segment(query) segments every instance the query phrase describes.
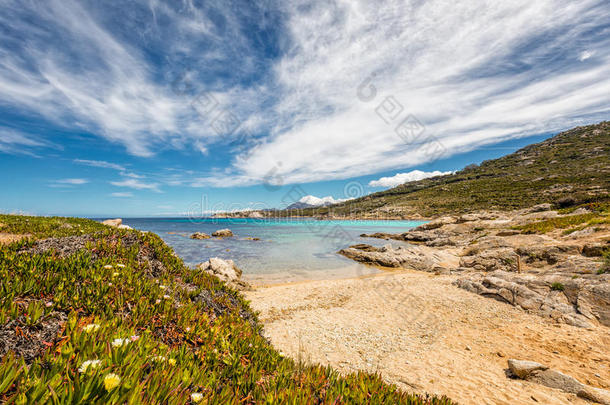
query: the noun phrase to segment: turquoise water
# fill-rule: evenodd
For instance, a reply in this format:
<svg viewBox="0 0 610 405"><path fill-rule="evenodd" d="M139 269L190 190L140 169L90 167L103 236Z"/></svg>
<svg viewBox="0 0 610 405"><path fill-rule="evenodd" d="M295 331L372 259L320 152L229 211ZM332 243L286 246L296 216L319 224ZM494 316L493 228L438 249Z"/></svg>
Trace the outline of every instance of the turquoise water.
<svg viewBox="0 0 610 405"><path fill-rule="evenodd" d="M336 251L356 243L366 243L378 246L390 243L396 245L402 243L370 238L361 238L359 234L379 232L400 233L424 223L420 221L317 220L309 219L245 219L225 218L221 219L209 218L198 219L180 218L136 218L123 220L125 224L137 229L154 232L164 239L188 265L194 265L213 257L232 259L244 272L245 278L279 282L304 279L328 278L375 273L377 270L354 262L339 255ZM210 234L217 229L230 228L236 237L222 239L193 240L188 237L195 232L204 232ZM260 241L247 240L248 237L260 238Z"/></svg>

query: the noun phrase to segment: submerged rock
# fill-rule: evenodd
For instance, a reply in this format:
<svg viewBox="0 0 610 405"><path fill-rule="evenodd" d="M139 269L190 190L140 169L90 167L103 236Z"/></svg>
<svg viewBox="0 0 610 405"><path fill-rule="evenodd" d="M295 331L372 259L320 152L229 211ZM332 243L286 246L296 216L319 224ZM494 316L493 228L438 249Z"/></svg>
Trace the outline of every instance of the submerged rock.
<svg viewBox="0 0 610 405"><path fill-rule="evenodd" d="M211 238L211 236L205 233L201 232L195 232L189 237L192 239L202 240L203 239L207 239Z"/></svg>

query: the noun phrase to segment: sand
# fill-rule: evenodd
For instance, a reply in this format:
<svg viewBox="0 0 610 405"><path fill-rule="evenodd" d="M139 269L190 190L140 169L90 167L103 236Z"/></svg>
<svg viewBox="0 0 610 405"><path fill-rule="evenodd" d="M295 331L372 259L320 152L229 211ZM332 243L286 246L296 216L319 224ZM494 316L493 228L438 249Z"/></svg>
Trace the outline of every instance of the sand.
<svg viewBox="0 0 610 405"><path fill-rule="evenodd" d="M439 276L422 272L400 271L359 278L317 281L259 287L245 294L265 325L265 334L277 349L296 359L330 365L343 373L364 370L380 373L386 381L394 383L404 390L446 395L461 403L486 404L542 403L549 404L584 404L588 402L573 395L528 382L506 377L507 359L512 358L536 361L568 374L587 384L606 389L610 386L610 329L602 326L591 329L584 329L554 322L524 312L507 304L473 294L452 285L455 276Z"/></svg>

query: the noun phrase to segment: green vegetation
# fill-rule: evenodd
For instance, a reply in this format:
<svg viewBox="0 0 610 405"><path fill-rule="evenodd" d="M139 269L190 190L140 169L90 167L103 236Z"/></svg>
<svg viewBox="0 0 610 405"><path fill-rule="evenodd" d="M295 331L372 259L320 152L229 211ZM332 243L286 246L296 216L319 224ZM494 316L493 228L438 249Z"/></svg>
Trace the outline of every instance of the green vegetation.
<svg viewBox="0 0 610 405"><path fill-rule="evenodd" d="M482 162L479 166L472 165L454 174L412 182L338 205L322 208L285 211L273 211L266 214L283 216L296 215L317 216L408 217L417 214L429 216L470 212L480 210L510 210L528 207L542 203L551 203L557 208L568 210L572 207L588 203L610 201L610 121L595 125L575 128L537 144L530 145L512 154L497 159Z"/></svg>
<svg viewBox="0 0 610 405"><path fill-rule="evenodd" d="M551 290L558 291L563 291L565 290L565 286L561 283L557 282L555 282L551 284Z"/></svg>
<svg viewBox="0 0 610 405"><path fill-rule="evenodd" d="M601 204L591 204L582 206L593 212L582 214L571 215L534 222L521 226L514 227L514 229L520 230L524 233L532 234L533 233L546 233L558 229L570 228L563 232L566 235L593 225L606 224L610 223L610 203L603 203Z"/></svg>
<svg viewBox="0 0 610 405"><path fill-rule="evenodd" d="M341 377L331 368L298 363L282 356L261 336L258 321L240 295L213 277L189 268L154 234L109 228L89 220L8 216L0 216L1 231L28 235L32 238L0 247L0 403L155 403L174 404L197 403L215 404L240 403L359 403L450 404L447 398L421 397L404 393L383 382L379 376L361 373Z"/></svg>

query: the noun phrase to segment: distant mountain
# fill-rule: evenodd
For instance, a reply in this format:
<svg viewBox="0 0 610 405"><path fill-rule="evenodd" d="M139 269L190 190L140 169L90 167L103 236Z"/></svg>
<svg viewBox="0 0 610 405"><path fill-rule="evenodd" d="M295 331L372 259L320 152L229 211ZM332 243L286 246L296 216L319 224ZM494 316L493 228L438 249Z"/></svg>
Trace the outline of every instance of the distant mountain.
<svg viewBox="0 0 610 405"><path fill-rule="evenodd" d="M348 199L335 199L331 196L320 198L316 197L312 195L308 195L303 197L298 201L290 205L286 208L287 210L298 209L310 208L321 207L328 207L328 206L348 201Z"/></svg>
<svg viewBox="0 0 610 405"><path fill-rule="evenodd" d="M335 205L300 209L298 215L304 215L370 218L389 217L393 218L440 215L454 213L461 213L484 209L511 210L548 202L557 206L610 201L610 121L594 125L579 127L561 133L540 143L530 145L501 158L485 161L478 165L473 164L455 173L411 182L383 191ZM295 215L289 210L274 214L283 215Z"/></svg>

